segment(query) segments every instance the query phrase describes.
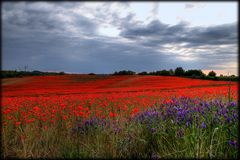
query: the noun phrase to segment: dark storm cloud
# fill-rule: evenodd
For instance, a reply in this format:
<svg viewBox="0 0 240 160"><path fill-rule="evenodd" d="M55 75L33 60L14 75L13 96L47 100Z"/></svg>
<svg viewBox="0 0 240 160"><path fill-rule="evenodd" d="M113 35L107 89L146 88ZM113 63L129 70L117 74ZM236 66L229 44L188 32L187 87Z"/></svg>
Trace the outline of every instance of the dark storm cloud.
<svg viewBox="0 0 240 160"><path fill-rule="evenodd" d="M211 45L234 44L238 43L237 42L237 26L235 23L231 24L217 25L219 26L209 27L188 27L187 23L182 23L172 26L165 24L164 24L157 20L155 20L144 26L137 26L133 28L127 28L119 34L122 36L126 38L138 40L142 38L147 40L149 45L153 46L153 45L158 43L162 44L177 43L177 44L182 43L188 43L188 47L194 46ZM152 42L153 44L150 43Z"/></svg>
<svg viewBox="0 0 240 160"><path fill-rule="evenodd" d="M3 69L14 69L28 65L30 70L50 70L87 73L91 72L100 73L109 73L124 69L138 71L149 71L174 68L181 66L187 69L193 68L200 69L210 69L220 64L224 64L227 59L232 62L236 59L237 37L236 24L230 24L206 27L189 27L189 23L183 22L172 26L161 22L157 20L144 24L140 21L135 20L135 13L129 13L125 17L121 17L116 13L108 11L111 5L106 3L101 6L96 8L97 12L94 18L90 18L81 13L74 12L74 7L78 6L80 11L84 3L43 3L19 3L3 3L2 12L2 40L2 59ZM119 37L112 38L98 34L99 26L106 21L121 30ZM188 54L194 58L190 61L183 60L181 54L170 51L174 46L179 47L174 50L183 49L189 49ZM127 3L123 6L128 7Z"/></svg>
<svg viewBox="0 0 240 160"><path fill-rule="evenodd" d="M19 1L19 5L13 3L12 9L8 8L11 3L7 3L3 5L3 29L12 29L17 32L22 30L27 31L38 31L36 32L42 31L50 33L53 32L58 32L65 33L69 30L69 26L75 27L79 32L86 34L93 34L96 29L96 24L91 20L81 15L78 15L63 9L66 8L71 9L72 5L64 3L59 6L57 4L45 5L49 8L38 7L38 3L20 3ZM64 21L61 17L57 17L60 15L67 15L73 19L68 22Z"/></svg>
<svg viewBox="0 0 240 160"><path fill-rule="evenodd" d="M8 61L8 65L18 64L21 66L28 64L28 66L35 66L36 68L43 69L51 68L51 70L63 70L71 72L82 72L86 73L90 72L107 73L112 72L116 70L123 69L130 69L138 71L141 71L142 69L149 70L154 67L155 64L161 63L167 67L171 66L163 63L169 56L158 55L156 53L151 56L148 55L149 50L140 48L136 46L126 45L120 45L117 43L108 42L106 39L80 39L76 38L60 37L57 42L53 42L47 41L44 43L40 43L28 40L21 43L29 43L23 49L21 46L22 44L17 41L11 41L12 45L21 49L17 52L22 55L17 57L19 59L13 58L17 55L13 51L17 51L11 47L3 48L4 52L11 53L4 57L12 60L13 61ZM19 62L23 62L20 65ZM31 52L31 55L28 54ZM74 44L74 42L78 42ZM144 52L145 54L141 54Z"/></svg>
<svg viewBox="0 0 240 160"><path fill-rule="evenodd" d="M149 48L162 49L167 48L163 46L171 44L172 46L183 45L179 49L183 48L188 49L192 49L191 52L192 57L196 57L199 59L194 63L202 64L200 68L206 69L215 65L222 64L226 63L226 59L231 62L236 62L237 56L237 51L236 47L237 43L237 27L236 23L219 25L215 26L205 27L190 27L187 23L183 22L172 26L164 24L157 20L155 20L146 25L129 28L125 28L120 34L122 36L128 39L130 39L144 46L148 46ZM224 49L219 47L223 45L227 46ZM169 56L173 56L173 53L169 52ZM201 49L203 51L197 51L197 49ZM191 65L196 66L187 62L191 67Z"/></svg>

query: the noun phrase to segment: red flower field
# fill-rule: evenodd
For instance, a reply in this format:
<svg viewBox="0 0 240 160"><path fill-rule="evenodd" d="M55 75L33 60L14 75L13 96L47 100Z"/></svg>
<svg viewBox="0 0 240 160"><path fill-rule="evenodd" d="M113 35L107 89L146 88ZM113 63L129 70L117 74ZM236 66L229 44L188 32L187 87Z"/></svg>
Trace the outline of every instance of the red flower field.
<svg viewBox="0 0 240 160"><path fill-rule="evenodd" d="M144 128L137 129L137 125L133 126L136 128L134 132L129 130L130 124L136 122L131 120L135 118L140 114L154 116L155 111L151 112L148 109L160 109L165 105L163 113L172 115L173 110L181 103L186 100L183 106L190 106L184 109L194 110L190 112L201 111L201 104L209 105L203 101L214 102L213 106L223 106L222 101L228 102L228 105L236 105L238 85L237 82L216 81L162 76L108 76L86 75L64 75L60 76L38 76L19 78L2 79L2 113L3 135L4 157L19 157L75 157L72 152L77 153L76 157L84 157L75 147L83 146L83 153L89 155L85 157L95 157L95 149L90 153L85 145L95 145L95 141L88 141L98 138L90 136L97 134L98 136L117 137L121 137L123 141L127 134L133 134L132 137ZM98 151L103 157L110 152L112 157L121 157L127 154L119 152L117 156L116 149L111 145L119 145L117 142L111 139L105 142L104 138L99 138L99 143L98 148L105 144L105 148ZM165 135L171 135L170 139L175 138L174 132L181 132L175 127L171 125L174 121L166 120L165 127L172 126L171 134L164 129ZM218 113L213 109L210 113L212 118L214 114L223 113L226 120L235 123L236 115L235 111L232 112L233 122L227 116L224 110L220 108ZM92 126L96 119L101 119L101 124L98 130L89 132L89 125ZM77 142L74 138L75 135L71 133L72 129L75 132L84 133L83 137L79 136ZM106 123L110 123L111 129L107 129L103 132L99 129ZM143 151L138 150L129 152L131 154L145 152L143 147ZM158 130L155 128L150 128L151 133L155 134ZM235 137L229 139L230 143L235 145ZM203 121L201 125L206 129L206 124L211 122ZM186 143L199 145L193 141L186 140ZM71 148L67 151L60 149L66 147L67 144ZM209 131L205 130L204 132L212 134L216 127ZM194 148L188 148L193 154L197 153ZM193 99L194 103L192 104L184 97ZM179 112L178 115L181 116L186 112ZM208 140L206 139L206 145L211 145ZM198 109L194 109L192 105L197 105ZM195 133L195 129L193 127L190 132ZM116 123L119 125L120 129L115 127ZM225 135L224 127L221 132ZM80 131L75 130L76 125ZM191 120L185 124L188 126ZM40 148L46 148L42 152ZM188 128L183 131L187 133ZM170 153L175 152L168 149ZM177 133L178 136L184 133ZM135 138L139 139L140 134ZM206 157L204 154L199 157ZM205 114L205 110L200 113ZM176 139L176 141L181 141L181 139ZM178 98L179 102L174 100ZM224 143L228 141L223 139ZM152 143L151 140L145 139ZM231 127L235 130L235 126ZM124 132L120 132L123 128ZM179 150L179 146L175 148ZM167 152L162 150L159 152ZM207 149L204 153L208 153ZM128 146L131 146L129 141ZM138 145L134 144L135 148ZM204 110L209 109L205 107ZM161 133L161 130L157 133ZM52 150L51 152L46 150Z"/></svg>
<svg viewBox="0 0 240 160"><path fill-rule="evenodd" d="M220 97L227 97L230 85L231 98L237 99L237 82L216 81L192 79L175 77L149 76L107 76L85 75L64 75L62 76L42 76L19 78L5 79L3 80L2 105L2 111L7 120L4 120L4 125L11 122L17 125L21 124L30 123L37 119L47 122L55 123L59 118L56 113L60 113L61 117L66 120L79 117L89 118L89 116L108 117L127 116L131 115L162 102L166 102L173 97L178 97L182 96L203 98L208 99ZM18 116L15 114L21 114Z"/></svg>

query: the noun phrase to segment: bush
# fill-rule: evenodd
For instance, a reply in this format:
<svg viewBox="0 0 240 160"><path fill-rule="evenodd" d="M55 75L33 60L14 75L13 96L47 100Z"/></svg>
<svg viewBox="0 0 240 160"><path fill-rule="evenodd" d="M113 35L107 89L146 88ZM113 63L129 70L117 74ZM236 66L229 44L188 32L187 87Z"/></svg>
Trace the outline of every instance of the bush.
<svg viewBox="0 0 240 160"><path fill-rule="evenodd" d="M186 71L184 75L186 76L195 77L199 77L199 78L204 76L204 73L200 70L190 70Z"/></svg>
<svg viewBox="0 0 240 160"><path fill-rule="evenodd" d="M147 75L149 74L145 71L143 72L138 73L138 75Z"/></svg>
<svg viewBox="0 0 240 160"><path fill-rule="evenodd" d="M212 77L216 77L216 73L214 71L210 71L208 74L208 76Z"/></svg>
<svg viewBox="0 0 240 160"><path fill-rule="evenodd" d="M137 74L133 71L127 70L129 71L123 70L122 71L116 72L115 71L113 75L134 75Z"/></svg>
<svg viewBox="0 0 240 160"><path fill-rule="evenodd" d="M166 70L160 70L162 71L158 71L157 70L156 75L161 75L165 76L170 75L170 72Z"/></svg>
<svg viewBox="0 0 240 160"><path fill-rule="evenodd" d="M175 70L175 75L178 76L183 76L185 72L183 68L181 67L177 67Z"/></svg>

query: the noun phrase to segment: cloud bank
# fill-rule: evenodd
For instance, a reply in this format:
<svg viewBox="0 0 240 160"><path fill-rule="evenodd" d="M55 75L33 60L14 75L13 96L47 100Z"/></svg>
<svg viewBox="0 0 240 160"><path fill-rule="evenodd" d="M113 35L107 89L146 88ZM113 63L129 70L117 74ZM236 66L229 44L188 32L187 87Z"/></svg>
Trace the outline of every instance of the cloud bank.
<svg viewBox="0 0 240 160"><path fill-rule="evenodd" d="M139 20L136 13L131 10L131 3L89 3L85 2L59 3L50 2L46 3L38 2L31 3L27 2L4 2L2 8L2 69L15 69L28 65L30 70L59 71L85 73L93 72L98 73L110 73L124 69L133 70L138 72L143 71L149 71L174 68L181 66L187 69L222 70L236 74L237 70L237 22L218 25L192 27L186 20L176 24L167 24L158 19L154 16L146 21ZM152 12L157 13L158 6L153 6ZM187 9L194 6L186 5Z"/></svg>

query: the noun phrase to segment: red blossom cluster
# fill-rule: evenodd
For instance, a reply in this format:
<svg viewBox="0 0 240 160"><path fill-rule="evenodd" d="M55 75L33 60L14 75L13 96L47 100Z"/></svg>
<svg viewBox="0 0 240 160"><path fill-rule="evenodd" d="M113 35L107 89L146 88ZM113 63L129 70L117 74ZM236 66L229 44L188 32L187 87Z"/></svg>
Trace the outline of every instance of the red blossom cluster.
<svg viewBox="0 0 240 160"><path fill-rule="evenodd" d="M237 82L231 82L189 79L185 78L161 76L112 76L68 75L62 76L48 76L23 78L21 82L10 84L3 84L2 110L3 116L3 125L13 124L16 126L24 125L34 123L38 123L38 126L47 129L50 125L55 125L60 121L66 121L66 127L70 127L76 120L89 118L95 116L101 118L116 118L121 117L121 119L134 115L150 107L154 107L161 103L170 102L172 97L180 97L184 96L189 97L197 97L205 99L224 97L228 98L230 92L230 97L236 100L238 87Z"/></svg>

